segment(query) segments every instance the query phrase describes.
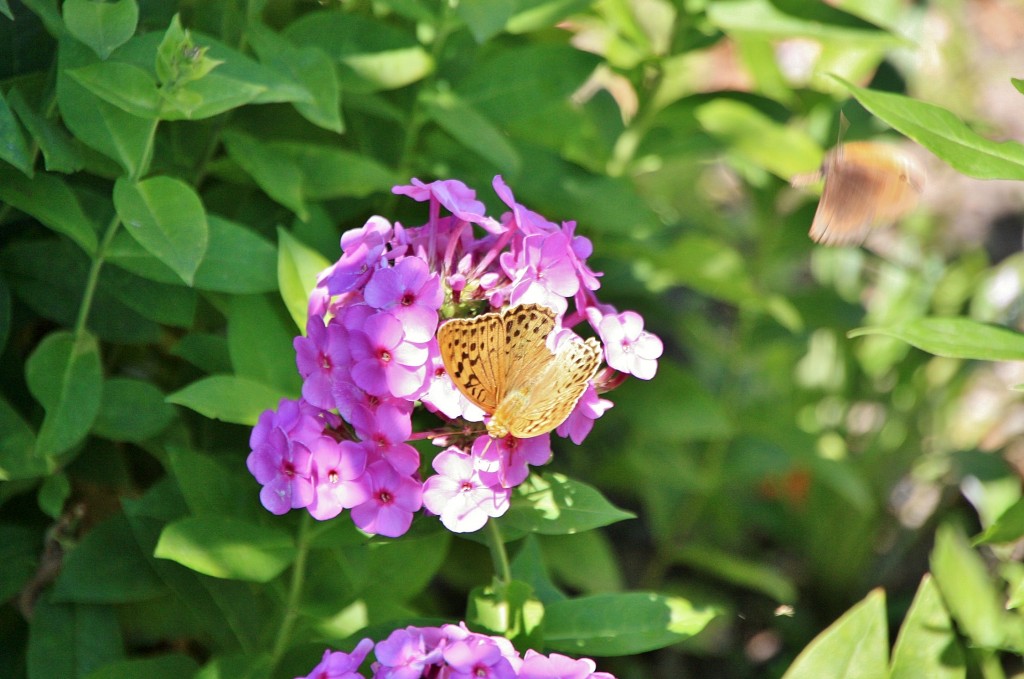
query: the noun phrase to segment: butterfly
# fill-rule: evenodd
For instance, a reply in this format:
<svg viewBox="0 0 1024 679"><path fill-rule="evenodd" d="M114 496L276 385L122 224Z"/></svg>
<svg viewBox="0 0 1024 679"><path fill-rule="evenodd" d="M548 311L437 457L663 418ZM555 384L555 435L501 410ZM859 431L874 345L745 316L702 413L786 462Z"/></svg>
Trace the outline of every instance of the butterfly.
<svg viewBox="0 0 1024 679"><path fill-rule="evenodd" d="M601 344L594 337L584 340L575 338L562 342L554 353L546 344L547 337L556 327L556 316L552 310L537 304L525 304L471 318L450 320L441 325L437 334L442 361L453 382L464 396L491 416L486 429L493 439L511 435L518 438L535 437L555 429L568 417L598 369L602 355Z"/></svg>
<svg viewBox="0 0 1024 679"><path fill-rule="evenodd" d="M861 141L841 144L826 156L821 172L794 178L792 183L796 186L814 181L824 174L825 184L809 233L813 241L829 246L858 245L863 242L872 228L896 221L916 206L924 184L924 172L910 156L895 146L874 142Z"/></svg>

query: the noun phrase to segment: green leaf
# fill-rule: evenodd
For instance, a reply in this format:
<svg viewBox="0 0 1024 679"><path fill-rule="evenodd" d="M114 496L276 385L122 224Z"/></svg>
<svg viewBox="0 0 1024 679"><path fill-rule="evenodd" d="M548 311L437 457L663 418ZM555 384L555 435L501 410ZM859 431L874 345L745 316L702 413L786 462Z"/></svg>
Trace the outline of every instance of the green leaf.
<svg viewBox="0 0 1024 679"><path fill-rule="evenodd" d="M47 475L53 471L58 463L51 458L42 458L35 455L36 442L35 435L31 427L10 405L6 400L0 397L0 431L5 432L0 438L0 481L7 481L34 478Z"/></svg>
<svg viewBox="0 0 1024 679"><path fill-rule="evenodd" d="M305 87L312 97L312 102L295 102L294 106L301 115L314 124L340 134L345 130L340 111L341 93L335 66L328 54L318 47L296 46L259 24L252 24L247 31L247 39L262 62L277 69Z"/></svg>
<svg viewBox="0 0 1024 679"><path fill-rule="evenodd" d="M293 44L318 47L341 64L340 78L344 88L362 92L400 88L420 80L435 69L433 59L420 45L411 31L402 31L382 22L355 14L330 11L310 12L288 26L284 34Z"/></svg>
<svg viewBox="0 0 1024 679"><path fill-rule="evenodd" d="M83 210L74 191L60 177L46 173L38 173L30 179L18 173L0 169L0 200L30 215L47 227L70 238L89 254L94 254L98 244L95 227Z"/></svg>
<svg viewBox="0 0 1024 679"><path fill-rule="evenodd" d="M839 79L865 108L898 131L925 147L962 174L981 179L1024 179L1024 145L1015 141L994 142L983 137L972 130L951 112L941 107L898 94L876 91L858 87L844 80Z"/></svg>
<svg viewBox="0 0 1024 679"><path fill-rule="evenodd" d="M0 596L7 602L17 595L37 570L39 557L39 535L35 530L26 526L7 524L0 524L0 563L4 563L4 568L0 570Z"/></svg>
<svg viewBox="0 0 1024 679"><path fill-rule="evenodd" d="M931 559L931 569L948 610L971 645L992 649L997 648L1005 641L1005 631L1010 628L1005 623L1000 597L981 557L971 549L966 538L958 528L945 523L937 531Z"/></svg>
<svg viewBox="0 0 1024 679"><path fill-rule="evenodd" d="M67 74L97 97L131 115L146 119L157 119L160 114L161 97L156 82L148 71L131 64L113 61L91 64L75 69L68 70ZM81 1L92 3L88 0Z"/></svg>
<svg viewBox="0 0 1024 679"><path fill-rule="evenodd" d="M0 92L0 160L4 160L18 169L23 175L31 177L33 173L33 158L21 128L2 92Z"/></svg>
<svg viewBox="0 0 1024 679"><path fill-rule="evenodd" d="M698 608L684 598L645 592L631 592L597 595L552 602L545 608L544 631L545 645L553 650L582 655L607 656L629 655L665 647L691 637L705 628L720 613L712 608Z"/></svg>
<svg viewBox="0 0 1024 679"><path fill-rule="evenodd" d="M115 0L111 2L99 2L91 0L66 0L62 7L63 17L68 30L72 35L93 49L101 59L105 59L118 47L131 38L135 31L139 15L139 10L135 0Z"/></svg>
<svg viewBox="0 0 1024 679"><path fill-rule="evenodd" d="M282 298L300 333L305 334L308 311L309 295L316 285L318 274L329 266L330 262L314 249L308 247L283 228L278 228L279 247L278 256L278 279Z"/></svg>
<svg viewBox="0 0 1024 679"><path fill-rule="evenodd" d="M36 602L33 617L29 626L29 636L26 656L27 676L31 678L68 677L83 676L91 671L123 656L123 644L116 611L113 607L89 604L59 604L50 602L45 596Z"/></svg>
<svg viewBox="0 0 1024 679"><path fill-rule="evenodd" d="M276 249L271 243L248 228L215 215L208 215L209 237L206 253L195 274L194 287L201 290L241 294L253 294L273 291L278 287L274 268L277 257ZM180 284L181 278L147 251L128 234L119 232L108 251L108 260L133 273L158 282Z"/></svg>
<svg viewBox="0 0 1024 679"><path fill-rule="evenodd" d="M482 627L491 634L505 636L519 647L539 645L543 640L540 636L540 628L544 615L544 607L535 597L532 589L528 584L516 581L502 582L497 580L488 588L476 588L470 592L466 616L467 621L470 625Z"/></svg>
<svg viewBox="0 0 1024 679"><path fill-rule="evenodd" d="M190 327L194 322L198 296L194 290L182 286L180 278L173 276L175 284L159 283L133 274L117 267L104 267L100 275L100 284L98 291L108 292L111 296L145 317L163 325L169 325L184 328Z"/></svg>
<svg viewBox="0 0 1024 679"><path fill-rule="evenodd" d="M247 474L238 473L245 461L233 456L229 457L203 454L184 448L169 447L170 461L174 476L190 512L196 516L213 515L255 522L266 517L266 512L254 499L256 493L253 479Z"/></svg>
<svg viewBox="0 0 1024 679"><path fill-rule="evenodd" d="M147 556L141 551L123 514L119 514L91 528L82 541L66 555L63 566L54 586L52 600L59 603L82 603L109 604L142 601L164 594L166 591L161 581L149 566Z"/></svg>
<svg viewBox="0 0 1024 679"><path fill-rule="evenodd" d="M189 679L195 676L199 669L197 662L191 657L177 653L170 653L148 658L125 659L108 664L97 670L88 674L84 679L135 679L141 677L148 679Z"/></svg>
<svg viewBox="0 0 1024 679"><path fill-rule="evenodd" d="M869 327L852 330L848 334L850 338L875 334L893 337L932 354L950 358L975 359L996 361L1001 360L1024 360L1024 334L1017 333L1007 328L983 324L966 318L956 317L947 318L933 317L923 317L885 327Z"/></svg>
<svg viewBox="0 0 1024 679"><path fill-rule="evenodd" d="M724 581L757 591L769 596L780 604L791 604L797 601L797 590L793 581L778 568L768 564L746 560L728 552L705 545L689 544L680 548L673 554L672 561L709 574Z"/></svg>
<svg viewBox="0 0 1024 679"><path fill-rule="evenodd" d="M231 369L230 358L226 340L223 336L206 333L193 332L187 335L171 348L171 353L181 358L207 373L228 373Z"/></svg>
<svg viewBox="0 0 1024 679"><path fill-rule="evenodd" d="M735 0L731 2L709 3L707 10L707 19L712 25L727 33L749 34L788 39L799 37L813 38L828 44L835 41L847 41L860 46L875 46L880 47L900 45L904 40L888 33L871 23L830 6L814 3L802 3L797 0Z"/></svg>
<svg viewBox="0 0 1024 679"><path fill-rule="evenodd" d="M591 0L544 0L537 3L532 2L526 3L524 8L514 14L507 22L506 28L509 33L516 35L531 33L548 29L552 26L556 25L563 19L571 15L584 11L592 5Z"/></svg>
<svg viewBox="0 0 1024 679"><path fill-rule="evenodd" d="M287 393L300 392L302 382L297 370L293 345L294 329L278 302L275 306L267 296L236 296L231 300L228 316L227 336L231 359L235 374L267 385Z"/></svg>
<svg viewBox="0 0 1024 679"><path fill-rule="evenodd" d="M155 552L156 557L172 560L195 571L214 577L264 583L273 579L287 568L295 557L296 550L291 538L286 532L222 516L207 515L199 517L190 517L168 524L161 533Z"/></svg>
<svg viewBox="0 0 1024 679"><path fill-rule="evenodd" d="M71 486L66 474L59 472L46 477L39 489L37 497L38 504L43 513L56 520L62 515L65 504L71 493Z"/></svg>
<svg viewBox="0 0 1024 679"><path fill-rule="evenodd" d="M524 531L555 535L581 532L636 517L631 513L623 511L610 504L594 487L556 473L542 475L535 472L517 488L510 510L500 520L502 524Z"/></svg>
<svg viewBox="0 0 1024 679"><path fill-rule="evenodd" d="M209 231L205 210L201 200L192 187L175 178L159 176L138 182L133 182L124 178L119 178L114 187L114 203L118 213L131 235L148 251L176 272L190 286L207 249Z"/></svg>
<svg viewBox="0 0 1024 679"><path fill-rule="evenodd" d="M69 38L60 41L58 56L57 101L62 118L75 137L90 147L116 161L129 176L143 176L151 160L150 145L157 121L132 115L101 99L79 83L70 75L70 71L97 63L97 57L84 45Z"/></svg>
<svg viewBox="0 0 1024 679"><path fill-rule="evenodd" d="M993 544L1013 542L1024 536L1024 499L1020 499L1004 511L1000 515L986 530L973 541L975 545L986 544Z"/></svg>
<svg viewBox="0 0 1024 679"><path fill-rule="evenodd" d="M93 434L116 441L142 442L158 434L168 426L175 416L174 408L165 402L164 394L150 382L131 378L115 377L105 382L101 404L93 429Z"/></svg>
<svg viewBox="0 0 1024 679"><path fill-rule="evenodd" d="M79 171L85 165L82 155L64 127L49 116L45 116L27 101L18 87L12 87L8 92L8 102L43 153L45 169L52 172L72 173Z"/></svg>
<svg viewBox="0 0 1024 679"><path fill-rule="evenodd" d="M321 200L342 197L364 197L372 193L390 191L391 186L400 181L391 171L370 157L320 144L309 144L293 142L277 142L267 144L267 149L279 159L290 159L302 174L302 194L308 199Z"/></svg>
<svg viewBox="0 0 1024 679"><path fill-rule="evenodd" d="M811 172L820 166L823 154L820 147L809 134L798 128L779 124L754 107L741 101L719 98L697 107L695 113L697 119L705 130L725 143L729 151L787 181L797 174Z"/></svg>
<svg viewBox="0 0 1024 679"><path fill-rule="evenodd" d="M26 382L30 391L46 412L36 440L36 455L50 457L66 451L84 438L98 413L103 384L98 345L94 337L86 333L77 337L68 332L55 332L46 337L33 352L26 363L25 370Z"/></svg>
<svg viewBox="0 0 1024 679"><path fill-rule="evenodd" d="M939 592L930 574L926 574L923 578L901 628L894 648L889 679L962 679L967 676L964 653L949 615L944 606Z"/></svg>
<svg viewBox="0 0 1024 679"><path fill-rule="evenodd" d="M462 0L455 8L455 12L466 24L477 43L482 44L503 30L506 24L518 7L518 3L513 0Z"/></svg>
<svg viewBox="0 0 1024 679"><path fill-rule="evenodd" d="M464 146L491 163L503 173L517 175L523 162L516 149L493 123L474 109L471 105L450 91L432 93L422 99L426 113L435 123Z"/></svg>
<svg viewBox="0 0 1024 679"><path fill-rule="evenodd" d="M222 136L228 155L250 175L258 186L274 200L290 209L304 221L308 219L309 214L304 202L303 183L303 174L298 164L293 160L284 158L267 144L251 136L235 130L228 130Z"/></svg>
<svg viewBox="0 0 1024 679"><path fill-rule="evenodd" d="M230 375L213 375L199 380L168 396L168 401L191 409L209 418L251 426L255 425L259 416L264 410L276 408L280 399L291 397L266 385L247 379Z"/></svg>
<svg viewBox="0 0 1024 679"><path fill-rule="evenodd" d="M885 679L888 675L888 642L884 592L880 589L875 589L814 639L799 655L783 676L783 679L819 679L824 676L833 679Z"/></svg>
<svg viewBox="0 0 1024 679"><path fill-rule="evenodd" d="M615 591L620 591L625 588L624 578L616 558L616 554L610 541L602 531L588 531L569 535L556 535L540 536L539 541L543 548L544 558L559 581L581 593L593 593Z"/></svg>

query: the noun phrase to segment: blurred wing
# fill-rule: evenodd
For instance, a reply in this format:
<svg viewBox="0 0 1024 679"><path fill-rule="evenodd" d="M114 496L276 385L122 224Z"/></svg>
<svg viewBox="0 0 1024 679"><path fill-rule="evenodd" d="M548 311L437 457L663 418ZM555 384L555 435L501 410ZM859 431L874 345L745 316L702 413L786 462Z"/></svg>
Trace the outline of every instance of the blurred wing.
<svg viewBox="0 0 1024 679"><path fill-rule="evenodd" d="M489 414L493 414L504 393L505 372L504 359L506 354L504 341L505 333L501 315L497 313L488 313L474 318L450 320L440 326L437 334L441 357L447 372L458 389L466 398Z"/></svg>
<svg viewBox="0 0 1024 679"><path fill-rule="evenodd" d="M584 341L575 340L564 342L552 362L537 378L535 383L525 394L525 398L516 412L509 414L505 421L509 432L517 438L529 438L549 432L562 424L575 407L590 381L596 373L602 358L601 344L595 339L591 338Z"/></svg>

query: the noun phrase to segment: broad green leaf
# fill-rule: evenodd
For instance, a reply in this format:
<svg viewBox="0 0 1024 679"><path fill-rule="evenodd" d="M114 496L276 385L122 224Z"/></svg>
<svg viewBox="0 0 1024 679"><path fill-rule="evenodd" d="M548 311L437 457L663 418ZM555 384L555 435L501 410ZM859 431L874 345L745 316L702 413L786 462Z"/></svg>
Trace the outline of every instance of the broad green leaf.
<svg viewBox="0 0 1024 679"><path fill-rule="evenodd" d="M332 11L310 12L288 26L284 34L293 44L318 47L341 64L340 77L344 88L362 92L400 88L421 79L434 70L434 60L420 45L413 34L357 14Z"/></svg>
<svg viewBox="0 0 1024 679"><path fill-rule="evenodd" d="M481 44L501 32L518 7L518 3L514 0L463 0L455 7L455 11L467 26L477 43Z"/></svg>
<svg viewBox="0 0 1024 679"><path fill-rule="evenodd" d="M1001 602L993 580L989 575L982 557L972 550L966 538L958 528L945 523L937 531L931 558L931 567L935 580L950 613L971 645L997 649L1005 640L1005 632L1010 628L1005 623Z"/></svg>
<svg viewBox="0 0 1024 679"><path fill-rule="evenodd" d="M563 19L573 14L582 12L592 5L591 0L544 0L536 3L525 3L525 7L517 3L518 11L507 21L506 30L510 33L516 35L525 34L548 29L552 26L556 25Z"/></svg>
<svg viewBox="0 0 1024 679"><path fill-rule="evenodd" d="M904 619L894 647L889 679L963 679L966 675L964 652L949 615L943 604L941 596L930 574L926 574L922 580L912 604Z"/></svg>
<svg viewBox="0 0 1024 679"><path fill-rule="evenodd" d="M65 504L71 493L71 487L70 482L66 474L61 471L45 478L37 493L37 503L43 513L55 520L60 518L63 512Z"/></svg>
<svg viewBox="0 0 1024 679"><path fill-rule="evenodd" d="M60 604L51 602L45 595L36 602L29 630L28 644L26 653L27 673L28 678L73 677L82 676L108 663L122 658L124 651L116 609L110 606L87 604Z"/></svg>
<svg viewBox="0 0 1024 679"><path fill-rule="evenodd" d="M53 589L52 601L59 603L84 603L107 604L143 601L165 593L162 583L149 566L147 556L141 551L123 514L117 514L89 530L82 541L68 553Z"/></svg>
<svg viewBox="0 0 1024 679"><path fill-rule="evenodd" d="M172 354L181 358L195 366L204 372L212 374L221 373L229 373L231 369L230 358L226 340L223 336L208 333L192 332L184 337L170 349Z"/></svg>
<svg viewBox="0 0 1024 679"><path fill-rule="evenodd" d="M974 540L974 544L993 544L1013 542L1024 536L1024 499L1020 499L1003 512L985 531Z"/></svg>
<svg viewBox="0 0 1024 679"><path fill-rule="evenodd" d="M524 531L555 535L577 533L635 517L632 513L622 511L610 503L593 487L556 473L542 475L535 473L517 488L510 510L500 521L504 525Z"/></svg>
<svg viewBox="0 0 1024 679"><path fill-rule="evenodd" d="M252 294L272 291L277 288L275 269L277 254L273 245L250 229L215 215L208 215L209 237L206 253L195 274L194 287L201 290L241 294ZM108 260L127 270L145 278L163 283L180 284L181 278L147 251L134 239L127 234L119 232L108 251Z"/></svg>
<svg viewBox="0 0 1024 679"><path fill-rule="evenodd" d="M139 10L135 0L115 0L111 2L98 2L94 0L67 0L63 3L62 10L65 24L72 35L93 49L101 59L105 59L118 47L131 38L135 31L139 15Z"/></svg>
<svg viewBox="0 0 1024 679"><path fill-rule="evenodd" d="M278 391L269 386L247 379L231 375L215 375L198 380L167 397L168 402L184 406L210 418L250 426L255 425L259 416L264 410L276 408L282 398L297 397L298 393L290 395Z"/></svg>
<svg viewBox="0 0 1024 679"><path fill-rule="evenodd" d="M316 285L318 274L329 266L330 262L316 251L306 246L284 229L278 228L279 247L278 254L278 278L281 296L300 333L305 335L308 312L309 295Z"/></svg>
<svg viewBox="0 0 1024 679"><path fill-rule="evenodd" d="M252 24L247 31L247 37L251 46L264 64L274 67L306 87L312 97L312 102L295 102L294 106L301 115L314 124L340 134L345 130L340 111L341 92L334 64L328 54L318 47L296 46L259 24Z"/></svg>
<svg viewBox="0 0 1024 679"><path fill-rule="evenodd" d="M70 75L70 71L97 63L97 57L84 45L68 37L60 41L58 57L57 100L62 119L76 138L90 147L116 161L128 176L142 176L148 168L151 158L151 141L158 121L132 115L101 99L79 83Z"/></svg>
<svg viewBox="0 0 1024 679"><path fill-rule="evenodd" d="M302 194L309 199L320 200L342 197L364 197L372 193L389 191L391 186L401 181L391 171L370 157L320 144L274 142L266 145L267 150L277 158L291 160L302 174Z"/></svg>
<svg viewBox="0 0 1024 679"><path fill-rule="evenodd" d="M925 147L962 174L981 179L1024 179L1024 145L1016 141L995 142L983 137L972 130L951 112L941 107L902 95L861 88L840 79L858 101L868 110L898 131Z"/></svg>
<svg viewBox="0 0 1024 679"><path fill-rule="evenodd" d="M608 656L629 655L665 647L691 637L705 628L719 613L716 609L696 607L686 599L649 592L631 592L627 593L603 594L552 602L547 605L544 618L544 644L554 650L581 655Z"/></svg>
<svg viewBox="0 0 1024 679"><path fill-rule="evenodd" d="M29 390L46 412L36 440L36 454L48 458L66 451L84 438L98 413L103 384L98 345L94 337L86 332L77 337L68 332L55 332L46 337L36 348L25 364L25 377Z"/></svg>
<svg viewBox="0 0 1024 679"><path fill-rule="evenodd" d="M258 186L274 200L290 209L304 221L308 219L308 212L304 202L303 181L303 172L296 161L283 157L268 144L249 135L235 130L228 130L223 135L223 140L229 156L249 174Z"/></svg>
<svg viewBox="0 0 1024 679"><path fill-rule="evenodd" d="M240 296L231 299L228 315L227 339L234 373L240 377L251 379L288 393L300 391L302 381L297 371L293 341L295 336L294 329L279 304L272 304L269 296Z"/></svg>
<svg viewBox="0 0 1024 679"><path fill-rule="evenodd" d="M190 286L207 249L209 231L205 210L201 200L192 187L175 178L158 176L136 183L120 177L114 186L114 204L129 233L148 251L176 272Z"/></svg>
<svg viewBox="0 0 1024 679"><path fill-rule="evenodd" d="M97 97L131 115L146 119L157 119L160 114L161 98L156 82L149 72L132 64L114 61L106 61L87 65L79 68L68 70L67 74ZM95 4L87 0L81 0L90 4Z"/></svg>
<svg viewBox="0 0 1024 679"><path fill-rule="evenodd" d="M478 112L469 104L450 91L433 93L423 98L426 113L435 123L460 143L494 165L501 172L514 175L518 174L522 161L517 150L495 126L492 122Z"/></svg>
<svg viewBox="0 0 1024 679"><path fill-rule="evenodd" d="M441 528L439 522L435 520L424 522L418 520L410 531L399 540L377 539L354 546L346 546L342 555L343 569L352 586L368 601L402 603L422 594L445 562L452 534ZM337 580L337 568L326 575ZM320 607L327 603L332 616L336 610L330 608L329 602L321 602ZM417 531L425 522L427 530Z"/></svg>
<svg viewBox="0 0 1024 679"><path fill-rule="evenodd" d="M2 92L0 92L0 159L9 163L19 170L23 175L31 177L33 173L33 158L20 125L15 117L13 112Z"/></svg>
<svg viewBox="0 0 1024 679"><path fill-rule="evenodd" d="M30 215L49 228L70 238L89 254L93 254L98 246L95 227L83 210L74 191L58 176L47 173L37 173L31 180L22 174L0 169L0 200Z"/></svg>
<svg viewBox="0 0 1024 679"><path fill-rule="evenodd" d="M5 432L0 438L0 481L7 481L40 477L52 472L57 463L50 458L42 458L35 455L36 442L33 430L17 411L4 399L0 397L0 431Z"/></svg>
<svg viewBox="0 0 1024 679"><path fill-rule="evenodd" d="M266 91L264 86L227 77L219 72L214 72L180 87L162 91L162 104L160 110L160 117L165 120L198 120L215 116L255 101Z"/></svg>
<svg viewBox="0 0 1024 679"><path fill-rule="evenodd" d="M43 153L45 170L52 172L73 173L82 169L84 162L82 155L64 127L51 118L38 111L25 97L18 87L12 87L8 92L8 102Z"/></svg>
<svg viewBox="0 0 1024 679"><path fill-rule="evenodd" d="M932 354L950 358L973 359L996 361L1003 360L1024 360L1024 335L1003 327L983 324L966 318L956 317L945 318L933 317L918 318L891 326L858 328L848 333L850 338L868 335L882 335L893 337Z"/></svg>
<svg viewBox="0 0 1024 679"><path fill-rule="evenodd" d="M724 581L757 591L771 597L780 604L790 604L797 601L797 591L794 582L779 569L768 564L747 560L728 552L703 544L689 544L676 550L672 557L672 561L706 573Z"/></svg>
<svg viewBox="0 0 1024 679"><path fill-rule="evenodd" d="M602 531L588 531L570 535L557 535L539 536L539 541L543 548L544 558L559 581L581 593L592 593L620 591L625 588L624 578L616 558L616 554L610 541Z"/></svg>
<svg viewBox="0 0 1024 679"><path fill-rule="evenodd" d="M823 3L808 3L797 0L735 0L731 2L717 2L708 4L707 17L712 25L727 33L750 34L789 39L800 37L816 39L828 43L842 40L862 46L899 46L904 40L888 33L871 23Z"/></svg>
<svg viewBox="0 0 1024 679"><path fill-rule="evenodd" d="M9 6L8 0L0 0L0 12L9 19L14 20L13 14Z"/></svg>
<svg viewBox="0 0 1024 679"><path fill-rule="evenodd" d="M553 582L545 564L545 555L540 546L539 536L529 533L522 541L522 545L511 561L511 570L514 579L529 584L539 600L546 605L554 601L563 600L568 598ZM598 531L591 531L580 535L597 535Z"/></svg>
<svg viewBox="0 0 1024 679"><path fill-rule="evenodd" d="M796 127L787 126L776 122L751 105L735 100L719 98L697 107L695 115L704 129L725 143L729 151L787 181L797 174L812 172L820 166L822 158L822 150L809 134Z"/></svg>
<svg viewBox="0 0 1024 679"><path fill-rule="evenodd" d="M117 441L141 442L158 434L168 426L175 416L174 408L166 402L164 394L152 383L134 378L116 377L105 381L101 405L93 429L95 435Z"/></svg>
<svg viewBox="0 0 1024 679"><path fill-rule="evenodd" d="M257 491L251 475L238 473L244 462L237 456L209 455L178 447L170 447L170 462L174 477L190 512L197 516L212 515L256 522L266 516L266 512L255 500Z"/></svg>
<svg viewBox="0 0 1024 679"><path fill-rule="evenodd" d="M824 676L833 679L886 679L888 675L888 639L884 592L877 588L816 637L799 655L784 674L782 679L819 679Z"/></svg>
<svg viewBox="0 0 1024 679"><path fill-rule="evenodd" d="M190 569L214 577L264 583L273 579L290 565L296 553L291 537L284 531L221 516L207 515L199 517L190 517L168 524L161 533L155 552L155 557L173 560Z"/></svg>
<svg viewBox="0 0 1024 679"><path fill-rule="evenodd" d="M184 328L191 327L194 322L198 296L194 290L183 286L179 277L173 275L175 284L159 283L131 273L117 267L104 267L101 272L99 290L106 292L141 315L160 324Z"/></svg>
<svg viewBox="0 0 1024 679"><path fill-rule="evenodd" d="M88 674L84 679L135 679L141 677L148 679L189 679L195 676L199 669L197 662L191 657L178 653L166 653L154 657L127 659L118 661L108 664L97 670Z"/></svg>

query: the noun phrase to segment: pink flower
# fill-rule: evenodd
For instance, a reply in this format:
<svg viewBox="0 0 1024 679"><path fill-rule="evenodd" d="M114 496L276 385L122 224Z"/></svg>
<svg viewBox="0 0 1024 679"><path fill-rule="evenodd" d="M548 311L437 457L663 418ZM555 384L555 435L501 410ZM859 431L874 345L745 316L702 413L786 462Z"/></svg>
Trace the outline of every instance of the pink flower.
<svg viewBox="0 0 1024 679"><path fill-rule="evenodd" d="M605 348L606 359L609 366L624 373L628 373L645 380L653 378L657 369L657 360L663 352L662 341L656 336L643 330L644 321L640 315L631 310L617 314L604 315L599 321L597 329Z"/></svg>
<svg viewBox="0 0 1024 679"><path fill-rule="evenodd" d="M362 675L358 673L358 668L374 645L371 639L366 638L361 641L351 653L335 652L325 650L323 658L306 677L297 679L363 679Z"/></svg>
<svg viewBox="0 0 1024 679"><path fill-rule="evenodd" d="M304 399L317 407L327 409L335 407L335 402L332 390L334 383L346 380L350 357L346 347L347 333L339 323L331 323L325 327L322 316L312 316L307 323L307 336L297 336L293 342L298 370L303 379L302 394Z"/></svg>
<svg viewBox="0 0 1024 679"><path fill-rule="evenodd" d="M456 448L449 448L434 457L432 465L437 474L427 479L423 491L423 503L428 510L439 516L444 526L453 532L473 532L484 526L488 518L500 516L506 512L509 506L510 490L502 488L491 488L482 481L478 472L474 467L474 457L462 452Z"/></svg>
<svg viewBox="0 0 1024 679"><path fill-rule="evenodd" d="M495 487L512 488L522 483L529 474L529 465L543 465L549 461L552 454L549 433L540 436L524 439L508 436L501 439L492 439L486 435L478 437L472 447L473 456L479 459L478 464L481 469L481 477L487 484Z"/></svg>
<svg viewBox="0 0 1024 679"><path fill-rule="evenodd" d="M604 412L614 405L611 401L599 397L593 384L589 384L574 409L563 423L557 427L556 432L559 436L570 438L577 445L581 444L593 427L594 421L602 416Z"/></svg>
<svg viewBox="0 0 1024 679"><path fill-rule="evenodd" d="M433 338L438 322L438 310L444 300L439 275L430 272L425 261L416 257L405 257L393 267L378 269L366 285L364 296L367 303L377 309L388 311L401 322L407 341L423 344Z"/></svg>
<svg viewBox="0 0 1024 679"><path fill-rule="evenodd" d="M351 371L353 379L358 386L371 394L379 396L392 395L400 398L412 396L423 389L426 375L425 364L430 353L426 346L406 341L401 322L390 313L381 312L367 318L361 329L350 329L350 348L354 364Z"/></svg>
<svg viewBox="0 0 1024 679"><path fill-rule="evenodd" d="M326 436L318 438L311 448L314 464L314 497L308 508L311 515L321 521L335 517L344 509L355 507L369 499L369 485L364 476L367 454L359 445L349 441L338 442L331 438Z"/></svg>
<svg viewBox="0 0 1024 679"><path fill-rule="evenodd" d="M408 476L401 476L386 461L378 461L369 466L366 473L370 483L370 499L352 509L351 514L353 522L362 529L371 533L392 537L403 535L411 525L413 513L422 507L422 485Z"/></svg>

